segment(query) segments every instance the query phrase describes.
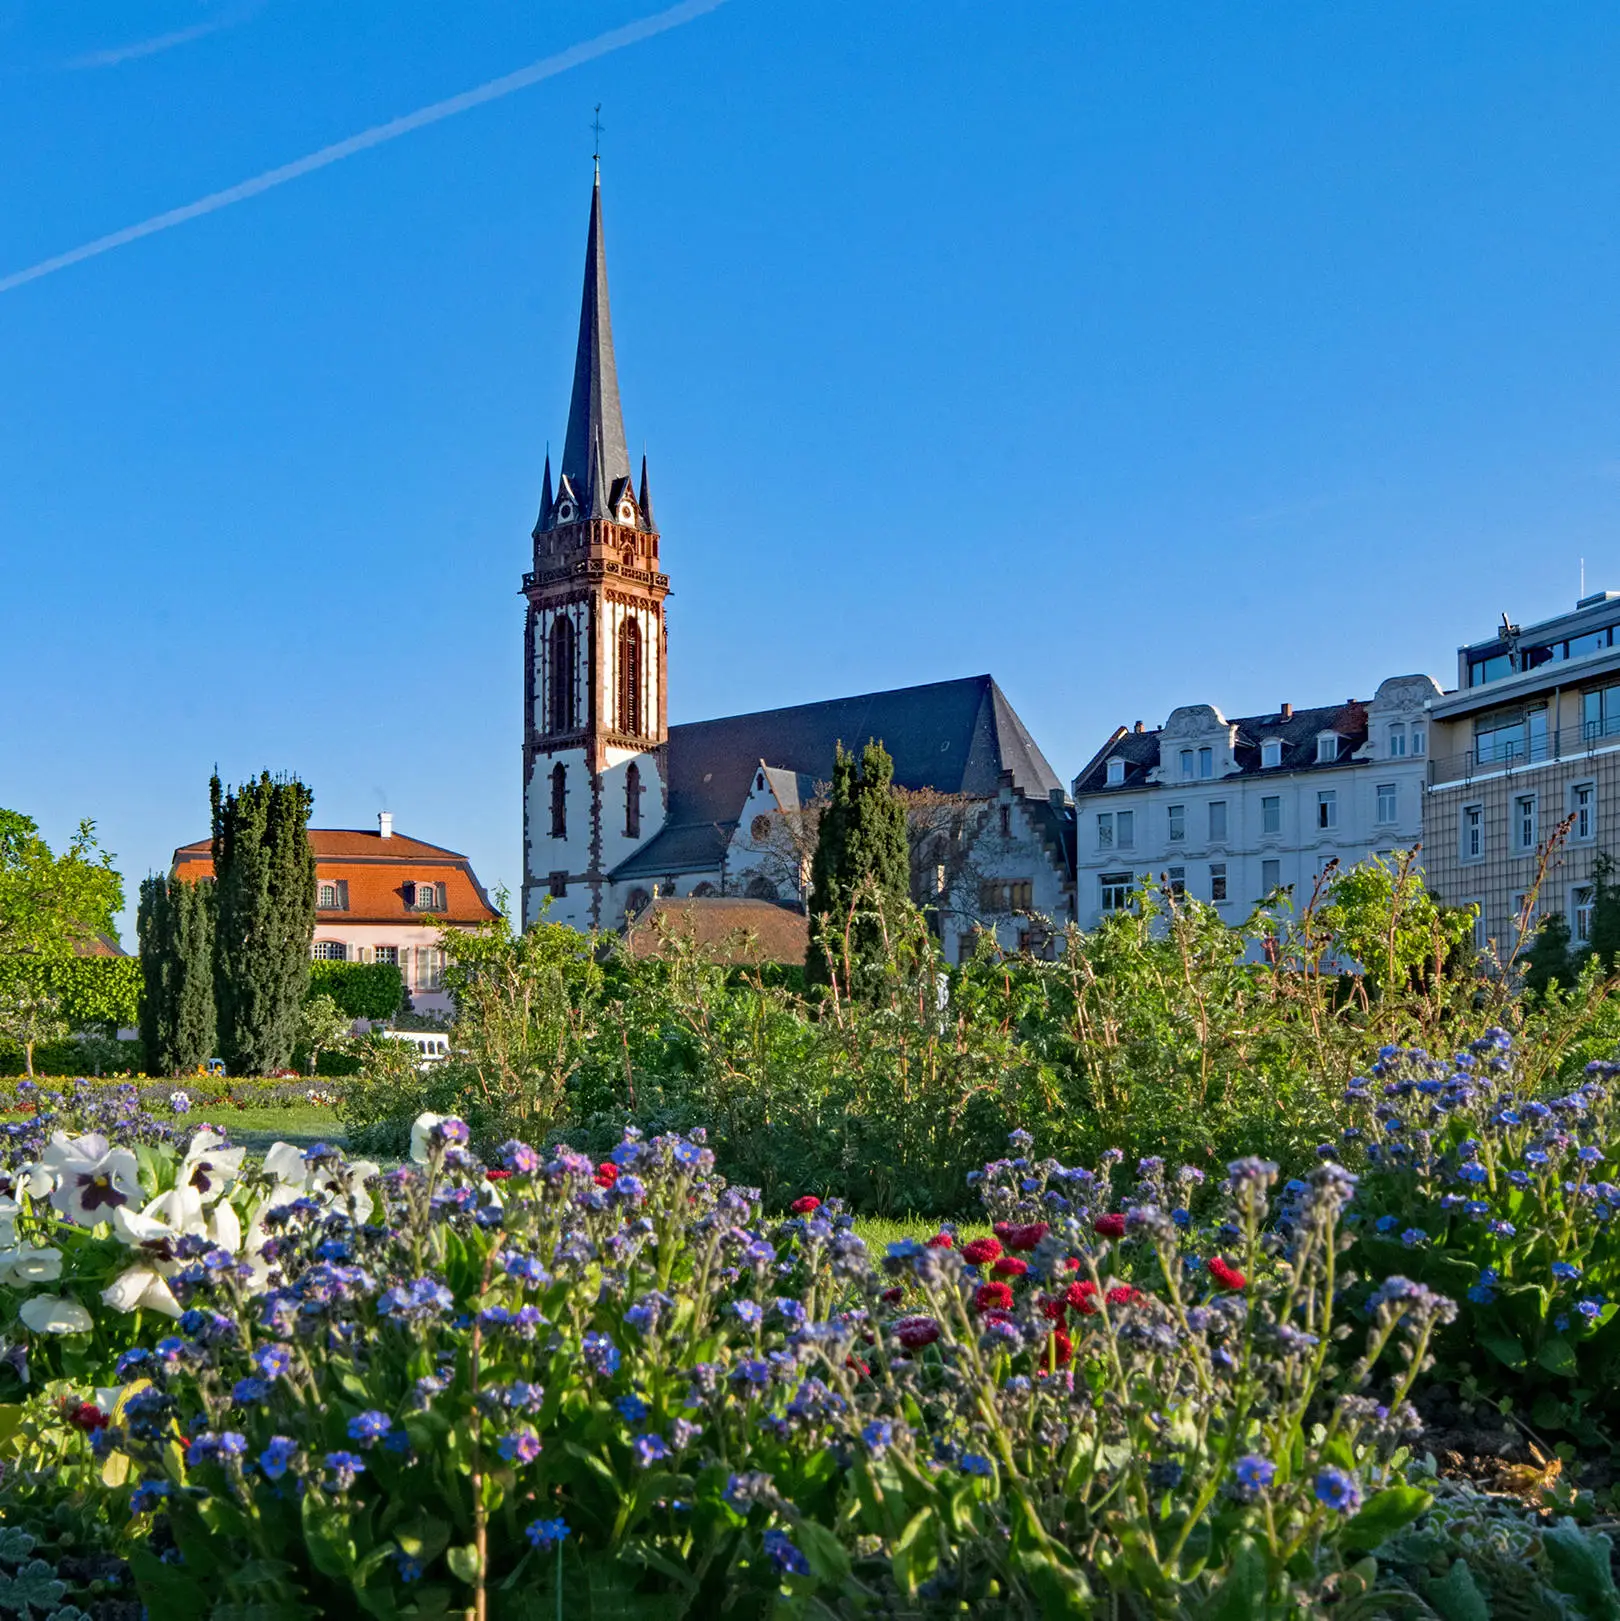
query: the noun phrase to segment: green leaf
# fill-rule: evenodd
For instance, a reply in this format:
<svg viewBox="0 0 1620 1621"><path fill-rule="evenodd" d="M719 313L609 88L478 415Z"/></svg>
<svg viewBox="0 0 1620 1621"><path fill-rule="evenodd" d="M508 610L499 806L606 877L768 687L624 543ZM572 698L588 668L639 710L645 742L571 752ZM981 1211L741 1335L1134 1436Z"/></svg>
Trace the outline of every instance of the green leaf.
<svg viewBox="0 0 1620 1621"><path fill-rule="evenodd" d="M447 1555L447 1562L451 1571L459 1580L471 1586L477 1581L480 1571L480 1566L476 1544L466 1544L449 1548Z"/></svg>
<svg viewBox="0 0 1620 1621"><path fill-rule="evenodd" d="M1199 1621L1251 1621L1265 1614L1267 1575L1265 1558L1252 1540L1246 1540L1237 1547L1226 1579L1198 1611Z"/></svg>
<svg viewBox="0 0 1620 1621"><path fill-rule="evenodd" d="M1030 1586L1040 1603L1040 1614L1047 1618L1071 1617L1079 1621L1094 1614L1093 1596L1084 1575L1076 1569L1060 1564L1048 1554L1034 1547L1015 1550L1012 1559L1012 1567Z"/></svg>
<svg viewBox="0 0 1620 1621"><path fill-rule="evenodd" d="M814 1575L820 1580L830 1583L842 1583L851 1573L850 1559L847 1552L832 1530L816 1521L806 1519L796 1522L793 1528L793 1539L804 1555Z"/></svg>
<svg viewBox="0 0 1620 1621"><path fill-rule="evenodd" d="M26 1616L30 1607L46 1610L56 1608L66 1591L66 1584L56 1577L53 1568L42 1559L31 1559L10 1576L0 1574L0 1609Z"/></svg>
<svg viewBox="0 0 1620 1621"><path fill-rule="evenodd" d="M36 1545L36 1539L19 1527L0 1527L0 1562L10 1565L19 1565L25 1561Z"/></svg>
<svg viewBox="0 0 1620 1621"><path fill-rule="evenodd" d="M1483 1330L1477 1336L1479 1344L1512 1369L1521 1369L1526 1366L1526 1355L1522 1342L1513 1334L1499 1330Z"/></svg>
<svg viewBox="0 0 1620 1621"><path fill-rule="evenodd" d="M1340 1537L1346 1546L1362 1552L1372 1552L1392 1535L1419 1517L1434 1501L1432 1494L1417 1487L1403 1484L1388 1487L1372 1496L1343 1528Z"/></svg>
<svg viewBox="0 0 1620 1621"><path fill-rule="evenodd" d="M1543 1534L1542 1541L1552 1583L1559 1591L1579 1601L1581 1614L1593 1621L1620 1621L1620 1596L1613 1579L1610 1556L1611 1545L1607 1537L1583 1530L1572 1521L1565 1520Z"/></svg>
<svg viewBox="0 0 1620 1621"><path fill-rule="evenodd" d="M323 1574L336 1578L347 1578L353 1570L356 1559L356 1549L349 1530L350 1518L346 1511L321 1504L312 1493L302 1499L301 1516L305 1541L313 1563Z"/></svg>
<svg viewBox="0 0 1620 1621"><path fill-rule="evenodd" d="M1567 1340L1555 1337L1542 1344L1537 1350L1536 1362L1547 1371L1562 1377L1575 1375L1578 1366L1575 1352Z"/></svg>
<svg viewBox="0 0 1620 1621"><path fill-rule="evenodd" d="M1458 1557L1445 1577L1427 1581L1422 1584L1422 1596L1444 1621L1492 1621L1490 1609L1479 1590L1465 1561Z"/></svg>

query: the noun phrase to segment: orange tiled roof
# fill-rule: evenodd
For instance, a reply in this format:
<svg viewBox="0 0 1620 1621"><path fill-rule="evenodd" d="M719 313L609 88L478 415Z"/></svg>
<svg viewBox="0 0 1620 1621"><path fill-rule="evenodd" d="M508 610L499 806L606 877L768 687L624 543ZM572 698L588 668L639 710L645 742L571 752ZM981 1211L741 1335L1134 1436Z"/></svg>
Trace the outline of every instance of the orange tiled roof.
<svg viewBox="0 0 1620 1621"><path fill-rule="evenodd" d="M316 856L317 883L336 882L346 886L348 907L317 909L317 926L364 923L473 925L498 916L464 855L395 833L385 840L377 831L310 829L307 836ZM210 840L201 840L175 849L172 868L176 876L192 880L213 876ZM428 882L445 885L445 907L430 913L405 904L405 883Z"/></svg>
<svg viewBox="0 0 1620 1621"><path fill-rule="evenodd" d="M808 919L803 912L773 902L743 898L695 897L655 899L631 922L626 932L628 948L637 957L661 956L664 946L659 920L666 922L671 935L692 938L714 961L726 963L803 963L808 945Z"/></svg>

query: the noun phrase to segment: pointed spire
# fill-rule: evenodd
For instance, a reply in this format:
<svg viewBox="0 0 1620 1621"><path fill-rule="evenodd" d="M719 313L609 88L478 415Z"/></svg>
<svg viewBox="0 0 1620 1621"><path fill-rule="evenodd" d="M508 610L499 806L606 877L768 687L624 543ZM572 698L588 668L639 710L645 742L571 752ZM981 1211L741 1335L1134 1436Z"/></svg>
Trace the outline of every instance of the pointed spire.
<svg viewBox="0 0 1620 1621"><path fill-rule="evenodd" d="M542 495L539 516L536 527L536 533L548 527L554 502L552 475L548 443L546 451Z"/></svg>
<svg viewBox="0 0 1620 1621"><path fill-rule="evenodd" d="M592 441L586 495L588 516L601 517L612 517L610 478L605 469L606 458L601 427L598 425Z"/></svg>
<svg viewBox="0 0 1620 1621"><path fill-rule="evenodd" d="M587 499L589 516L607 516L605 494L598 500L598 484L604 493L618 480L631 476L622 418L611 329L598 171L592 193L578 341L569 417L561 470Z"/></svg>
<svg viewBox="0 0 1620 1621"><path fill-rule="evenodd" d="M639 495L639 507L644 526L650 530L655 529L656 525L651 504L646 454L645 450L642 459Z"/></svg>

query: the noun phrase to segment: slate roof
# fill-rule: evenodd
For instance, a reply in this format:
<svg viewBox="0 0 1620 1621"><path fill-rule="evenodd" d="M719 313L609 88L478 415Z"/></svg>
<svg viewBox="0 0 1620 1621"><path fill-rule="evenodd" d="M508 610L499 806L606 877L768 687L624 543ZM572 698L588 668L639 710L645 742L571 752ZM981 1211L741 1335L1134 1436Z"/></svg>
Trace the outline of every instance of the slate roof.
<svg viewBox="0 0 1620 1621"><path fill-rule="evenodd" d="M593 187L589 222L576 361L561 472L584 503L586 516L605 516L607 496L632 475L623 424L612 336L602 224L599 174Z"/></svg>
<svg viewBox="0 0 1620 1621"><path fill-rule="evenodd" d="M726 963L803 963L808 946L808 919L802 911L767 901L740 898L694 897L654 899L628 926L626 933L629 950L637 958L663 955L664 945L659 924L663 921L673 935L691 937L714 961Z"/></svg>
<svg viewBox="0 0 1620 1621"><path fill-rule="evenodd" d="M464 855L396 833L385 840L376 830L308 829L307 836L316 858L317 882L340 882L346 886L348 907L317 910L317 925L388 923L419 927L433 923L468 925L484 922L498 915ZM214 875L210 840L200 840L174 850L173 869L175 875L192 881ZM403 883L425 879L445 884L446 904L443 912L425 913L405 904Z"/></svg>
<svg viewBox="0 0 1620 1621"><path fill-rule="evenodd" d="M1240 775L1261 774L1261 742L1276 739L1283 743L1281 764L1263 769L1266 776L1281 771L1330 771L1351 763L1354 755L1368 740L1367 703L1352 699L1344 704L1298 709L1285 719L1281 713L1229 719L1237 729L1236 759ZM1147 773L1160 764L1159 751L1162 728L1128 732L1103 749L1073 784L1076 797L1148 785ZM1344 738L1337 761L1323 763L1317 759L1317 735L1332 731ZM1124 783L1110 786L1107 781L1107 760L1118 757L1127 761Z"/></svg>
<svg viewBox="0 0 1620 1621"><path fill-rule="evenodd" d="M664 827L645 847L614 869L614 879L648 878L717 868L761 762L821 782L830 781L837 743L858 750L871 738L883 743L894 761L897 786L989 798L997 793L1002 773L1010 771L1015 788L1042 800L1063 786L991 675L982 675L670 727L668 744L669 804Z"/></svg>

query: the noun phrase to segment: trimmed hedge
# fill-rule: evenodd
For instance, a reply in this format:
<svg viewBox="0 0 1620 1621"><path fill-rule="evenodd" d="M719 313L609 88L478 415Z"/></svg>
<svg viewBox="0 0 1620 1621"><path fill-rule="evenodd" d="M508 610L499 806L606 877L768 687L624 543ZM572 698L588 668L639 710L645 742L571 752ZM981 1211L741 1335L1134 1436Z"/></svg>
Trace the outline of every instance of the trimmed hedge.
<svg viewBox="0 0 1620 1621"><path fill-rule="evenodd" d="M23 988L42 989L60 1001L63 1016L74 1030L100 1024L115 1027L136 1025L143 980L139 958L132 957L73 957L60 959L19 956L0 957L0 989Z"/></svg>
<svg viewBox="0 0 1620 1621"><path fill-rule="evenodd" d="M404 1001L404 982L399 968L394 964L337 962L317 960L310 964L309 996L327 994L348 1017L375 1020L386 1019L398 1012Z"/></svg>
<svg viewBox="0 0 1620 1621"><path fill-rule="evenodd" d="M93 1076L98 1069L103 1077L126 1073L139 1074L143 1067L143 1054L140 1042L98 1038L88 1042L64 1038L37 1044L34 1051L34 1069L37 1076L55 1078ZM22 1046L0 1038L0 1076L24 1076L26 1071L25 1057Z"/></svg>

